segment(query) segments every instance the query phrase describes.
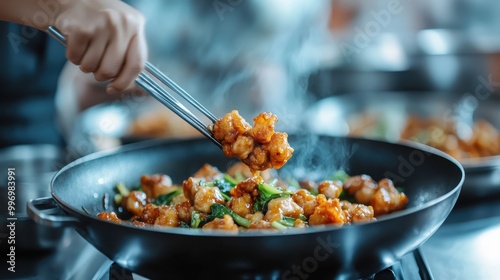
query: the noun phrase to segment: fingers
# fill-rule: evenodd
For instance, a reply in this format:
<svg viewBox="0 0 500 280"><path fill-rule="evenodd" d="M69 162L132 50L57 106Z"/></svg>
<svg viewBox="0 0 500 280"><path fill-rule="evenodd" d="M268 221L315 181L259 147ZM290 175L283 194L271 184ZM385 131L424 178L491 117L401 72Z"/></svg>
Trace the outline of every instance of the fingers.
<svg viewBox="0 0 500 280"><path fill-rule="evenodd" d="M67 48L66 55L69 61L76 65L80 65L83 58L87 50L89 43L92 38L90 34L81 33L79 34L74 34L67 37Z"/></svg>
<svg viewBox="0 0 500 280"><path fill-rule="evenodd" d="M94 72L98 70L103 60L104 54L108 46L109 42L109 36L104 33L98 33L90 42L81 61L80 65L80 69L85 73L89 73ZM99 78L98 80L96 76L96 80L101 81L107 81Z"/></svg>
<svg viewBox="0 0 500 280"><path fill-rule="evenodd" d="M58 17L55 24L67 38L67 59L79 67L84 73L93 73L96 80L100 82L110 81L108 92L112 93L126 90L130 87L136 77L142 70L146 61L147 49L144 33L145 19L141 13L120 1L75 1L70 3Z"/></svg>
<svg viewBox="0 0 500 280"><path fill-rule="evenodd" d="M126 53L126 58L124 64L116 78L108 85L107 89L108 93L113 94L113 93L123 91L133 86L134 80L143 69L145 63L147 58L147 48L145 44L141 34L133 37L131 41L128 49Z"/></svg>

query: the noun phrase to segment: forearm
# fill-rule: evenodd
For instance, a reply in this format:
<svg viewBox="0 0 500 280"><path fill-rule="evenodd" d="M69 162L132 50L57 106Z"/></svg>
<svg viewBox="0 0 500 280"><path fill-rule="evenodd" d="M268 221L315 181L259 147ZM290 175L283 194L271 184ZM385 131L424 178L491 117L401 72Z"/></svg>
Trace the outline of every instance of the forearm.
<svg viewBox="0 0 500 280"><path fill-rule="evenodd" d="M0 21L7 21L30 26L44 31L49 25L53 25L59 12L63 10L63 6L72 1L66 1L48 0L44 1L38 0L1 0L0 5ZM67 3L64 5L59 2Z"/></svg>

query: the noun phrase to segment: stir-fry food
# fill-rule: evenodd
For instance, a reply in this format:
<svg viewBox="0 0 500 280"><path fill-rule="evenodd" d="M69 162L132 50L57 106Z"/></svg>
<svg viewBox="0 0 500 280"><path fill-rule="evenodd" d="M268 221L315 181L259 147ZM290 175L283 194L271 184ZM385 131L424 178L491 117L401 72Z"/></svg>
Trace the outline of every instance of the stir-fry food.
<svg viewBox="0 0 500 280"><path fill-rule="evenodd" d="M484 120L479 120L473 123L471 130L471 136L466 138L460 137L454 124L450 122L446 122L431 118L421 118L414 116L408 118L405 126L401 134L401 138L418 142L432 146L445 152L457 159L469 159L500 155L500 132L490 123Z"/></svg>
<svg viewBox="0 0 500 280"><path fill-rule="evenodd" d="M221 230L235 232L250 230L283 230L329 224L340 226L355 223L373 222L379 216L403 209L408 203L407 196L395 187L391 180L384 178L377 182L368 175L349 176L343 171L334 172L331 177L322 181L286 181L279 179L269 170L256 175L242 162L232 165L225 174L207 163L192 176L183 181L182 185L175 185L167 174L144 175L140 179L140 185L132 190L121 184L116 185L118 192L114 199L123 212L132 214L132 219L121 220L115 212L103 212L98 214L98 218L118 223L130 223L136 226L181 227L206 230Z"/></svg>
<svg viewBox="0 0 500 280"><path fill-rule="evenodd" d="M439 118L425 117L421 117L414 115L408 115L400 127L396 122L393 126L392 120L388 121L376 115L368 113L363 113L351 118L349 122L349 135L354 136L365 136L387 138L396 134L399 139L404 139L413 141L428 145L438 149L446 153L459 160L470 159L477 159L485 157L500 155L500 131L489 122L485 120L479 119L470 125L470 130L467 138L460 134L460 130L454 122Z"/></svg>
<svg viewBox="0 0 500 280"><path fill-rule="evenodd" d="M279 169L290 159L294 150L290 146L287 139L288 135L283 132L275 132L274 127L278 119L276 115L266 112L260 114L254 118L254 125L253 127L242 118L236 110L233 110L215 123L212 129L213 134L216 139L221 142L223 146L222 150L227 157L236 157L240 159L249 166L251 170L260 171L272 168Z"/></svg>

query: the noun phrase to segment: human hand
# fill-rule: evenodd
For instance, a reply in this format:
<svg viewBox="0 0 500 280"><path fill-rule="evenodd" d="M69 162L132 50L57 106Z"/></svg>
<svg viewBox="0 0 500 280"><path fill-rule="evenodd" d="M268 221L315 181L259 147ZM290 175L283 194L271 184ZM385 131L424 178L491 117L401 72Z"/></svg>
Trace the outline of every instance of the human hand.
<svg viewBox="0 0 500 280"><path fill-rule="evenodd" d="M133 81L142 70L147 59L147 46L144 32L145 20L142 14L132 7L118 0L81 0L77 1L70 1L62 6L53 23L67 39L67 57L73 64L78 65L83 72L92 73L97 81L101 82L110 81L107 87L107 93L114 93L123 91L133 86Z"/></svg>

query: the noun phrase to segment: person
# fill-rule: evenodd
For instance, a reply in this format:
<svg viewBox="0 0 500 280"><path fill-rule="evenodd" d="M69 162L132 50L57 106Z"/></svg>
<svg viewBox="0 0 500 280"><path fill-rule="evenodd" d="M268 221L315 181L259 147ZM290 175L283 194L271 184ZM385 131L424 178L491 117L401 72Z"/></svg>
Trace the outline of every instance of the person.
<svg viewBox="0 0 500 280"><path fill-rule="evenodd" d="M107 84L106 91L111 94L124 91L133 87L133 81L142 70L147 59L148 49L145 34L145 19L142 13L131 6L119 0L82 0L78 1L56 0L3 0L0 4L0 36L5 39L0 41L0 54L2 65L0 69L0 147L22 144L43 143L61 145L63 141L58 132L55 120L55 105L54 98L60 72L67 60L76 65L85 73L92 73L96 81ZM55 26L67 39L67 50L55 40L48 38L46 31L49 26Z"/></svg>

